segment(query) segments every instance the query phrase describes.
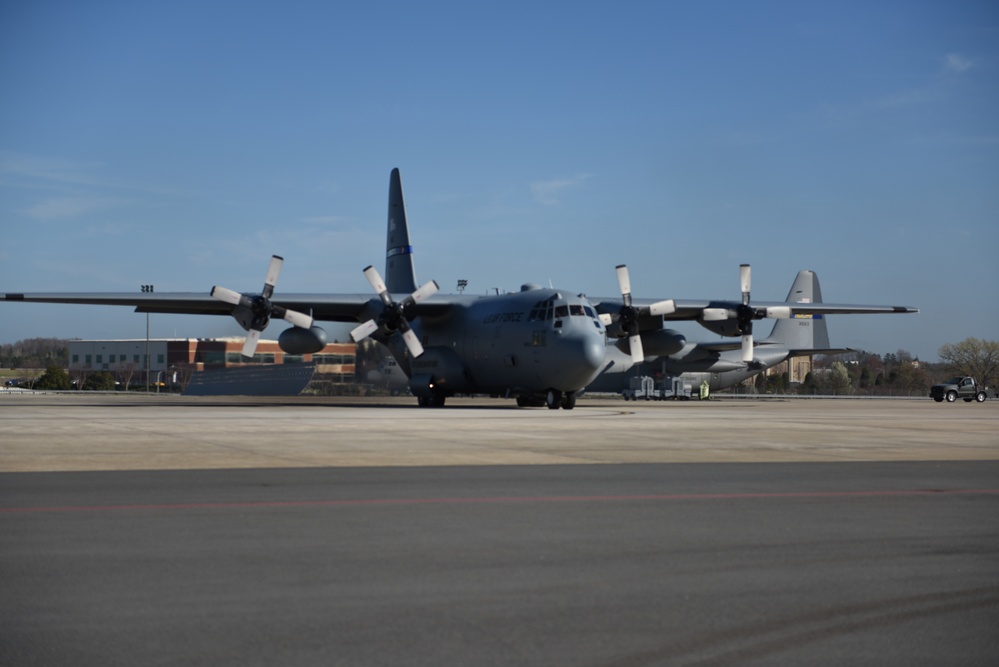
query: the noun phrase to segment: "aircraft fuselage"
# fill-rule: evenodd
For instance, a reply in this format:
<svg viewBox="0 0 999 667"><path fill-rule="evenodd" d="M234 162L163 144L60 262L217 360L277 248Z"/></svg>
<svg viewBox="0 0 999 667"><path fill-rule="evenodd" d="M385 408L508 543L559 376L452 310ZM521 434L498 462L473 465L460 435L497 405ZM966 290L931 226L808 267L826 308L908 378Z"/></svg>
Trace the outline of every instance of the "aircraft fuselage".
<svg viewBox="0 0 999 667"><path fill-rule="evenodd" d="M447 316L437 319L425 317L416 318L411 324L424 348L424 354L414 360L405 354L405 348L389 340L389 347L410 378L410 386L414 394L435 393L443 396L464 393L482 393L505 396L539 396L553 390L563 395L571 394L585 387L604 368L606 332L593 307L584 297L571 295L559 290L530 287L519 292L464 300L451 309Z"/></svg>

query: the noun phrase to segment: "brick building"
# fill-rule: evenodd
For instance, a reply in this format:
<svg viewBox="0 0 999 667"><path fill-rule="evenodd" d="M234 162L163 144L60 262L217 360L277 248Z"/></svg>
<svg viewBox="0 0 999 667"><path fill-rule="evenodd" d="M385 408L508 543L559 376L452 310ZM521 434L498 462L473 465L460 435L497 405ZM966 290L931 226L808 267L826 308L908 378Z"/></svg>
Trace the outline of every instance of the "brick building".
<svg viewBox="0 0 999 667"><path fill-rule="evenodd" d="M352 381L355 374L356 344L330 343L320 352L314 354L292 355L283 352L274 340L260 340L252 360L245 360L241 354L244 338L206 339L197 338L177 339L77 340L69 341L69 373L101 372L145 374L147 366L147 348L149 373L153 377L162 372L212 370L260 365L315 363L317 372L338 381Z"/></svg>

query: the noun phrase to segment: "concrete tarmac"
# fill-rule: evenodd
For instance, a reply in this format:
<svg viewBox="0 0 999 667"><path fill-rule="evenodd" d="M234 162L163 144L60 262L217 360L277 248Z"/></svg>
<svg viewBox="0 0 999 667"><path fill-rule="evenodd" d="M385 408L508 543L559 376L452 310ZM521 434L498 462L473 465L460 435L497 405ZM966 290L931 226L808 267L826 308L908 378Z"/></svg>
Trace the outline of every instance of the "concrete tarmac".
<svg viewBox="0 0 999 667"><path fill-rule="evenodd" d="M584 401L572 412L512 409L509 402L469 400L441 410L418 409L405 402L117 397L26 396L0 398L0 565L0 665L275 665L813 665L995 665L999 658L999 403L940 405L927 401L728 401L676 404Z"/></svg>
<svg viewBox="0 0 999 667"><path fill-rule="evenodd" d="M277 467L559 464L606 463L975 460L999 458L999 402L940 404L927 400L738 400L663 402L581 399L576 410L517 409L511 400L450 399L446 409L418 409L413 398L353 399L295 398L188 398L173 396L110 395L97 397L71 394L0 396L0 471L104 470Z"/></svg>

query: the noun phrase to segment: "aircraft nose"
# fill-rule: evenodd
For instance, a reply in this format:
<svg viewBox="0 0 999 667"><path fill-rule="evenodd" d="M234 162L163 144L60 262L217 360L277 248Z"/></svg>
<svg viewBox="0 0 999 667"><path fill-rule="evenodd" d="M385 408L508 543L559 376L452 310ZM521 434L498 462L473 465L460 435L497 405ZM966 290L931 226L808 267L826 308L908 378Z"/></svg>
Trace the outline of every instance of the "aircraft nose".
<svg viewBox="0 0 999 667"><path fill-rule="evenodd" d="M605 346L603 337L587 334L564 339L564 352L562 368L573 377L567 379L567 388L578 389L583 387L590 383L603 368L605 359Z"/></svg>
<svg viewBox="0 0 999 667"><path fill-rule="evenodd" d="M606 347L602 338L596 338L591 336L586 338L582 343L582 358L587 367L593 371L598 371L602 369L605 358Z"/></svg>

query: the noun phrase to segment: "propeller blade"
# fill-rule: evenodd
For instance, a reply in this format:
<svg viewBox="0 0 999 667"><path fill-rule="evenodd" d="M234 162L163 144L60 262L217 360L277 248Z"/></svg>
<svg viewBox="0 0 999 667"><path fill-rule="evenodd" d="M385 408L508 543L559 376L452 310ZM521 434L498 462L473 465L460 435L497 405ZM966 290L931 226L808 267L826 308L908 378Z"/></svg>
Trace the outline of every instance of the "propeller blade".
<svg viewBox="0 0 999 667"><path fill-rule="evenodd" d="M634 364L641 364L644 360L644 351L640 335L636 334L629 338L629 344L632 360Z"/></svg>
<svg viewBox="0 0 999 667"><path fill-rule="evenodd" d="M752 333L742 336L742 360L747 363L752 362L754 354L754 346L753 337Z"/></svg>
<svg viewBox="0 0 999 667"><path fill-rule="evenodd" d="M792 315L791 307L781 306L776 307L768 307L765 309L766 317L772 319L789 319Z"/></svg>
<svg viewBox="0 0 999 667"><path fill-rule="evenodd" d="M252 358L254 354L261 335L261 332L255 329L250 329L247 333L243 348L242 349L242 356L248 358Z"/></svg>
<svg viewBox="0 0 999 667"><path fill-rule="evenodd" d="M416 290L411 296L411 297L414 302L418 302L435 294L439 289L438 284L433 279Z"/></svg>
<svg viewBox="0 0 999 667"><path fill-rule="evenodd" d="M283 309L284 313L280 315L284 320L297 327L308 329L313 326L314 320L312 316L292 310ZM279 310L276 307L275 311Z"/></svg>
<svg viewBox="0 0 999 667"><path fill-rule="evenodd" d="M424 353L424 349L416 335L408 326L402 334L403 338L412 357L416 358L420 356Z"/></svg>
<svg viewBox="0 0 999 667"><path fill-rule="evenodd" d="M365 276L376 293L381 296L387 293L387 289L378 270L374 267L370 265L363 270Z"/></svg>
<svg viewBox="0 0 999 667"><path fill-rule="evenodd" d="M740 267L740 279L743 305L748 305L750 299L751 285L751 270L749 264L742 264Z"/></svg>
<svg viewBox="0 0 999 667"><path fill-rule="evenodd" d="M649 307L650 315L666 315L671 314L676 311L675 300L670 299L654 303Z"/></svg>
<svg viewBox="0 0 999 667"><path fill-rule="evenodd" d="M282 257L275 255L273 255L271 259L265 279L265 286L275 287L284 261Z"/></svg>
<svg viewBox="0 0 999 667"><path fill-rule="evenodd" d="M241 294L232 290L218 286L213 286L210 295L215 298L223 302L233 305L240 305L242 298Z"/></svg>
<svg viewBox="0 0 999 667"><path fill-rule="evenodd" d="M354 342L359 342L374 333L378 328L378 324L373 318L355 328L350 332L350 336Z"/></svg>
<svg viewBox="0 0 999 667"><path fill-rule="evenodd" d="M626 265L617 265L616 270L617 278L621 293L624 298L626 307L631 305L631 289L630 276Z"/></svg>

